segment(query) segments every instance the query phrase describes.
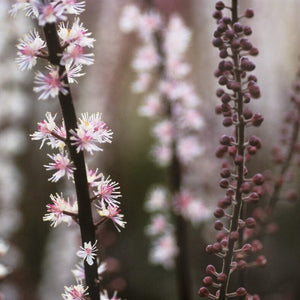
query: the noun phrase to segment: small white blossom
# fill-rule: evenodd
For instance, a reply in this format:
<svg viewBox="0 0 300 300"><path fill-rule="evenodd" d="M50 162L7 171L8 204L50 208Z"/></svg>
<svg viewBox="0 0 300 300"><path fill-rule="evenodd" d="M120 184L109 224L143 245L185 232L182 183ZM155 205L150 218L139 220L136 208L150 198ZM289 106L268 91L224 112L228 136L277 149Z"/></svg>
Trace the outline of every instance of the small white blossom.
<svg viewBox="0 0 300 300"><path fill-rule="evenodd" d="M77 251L76 255L86 261L89 265L93 265L95 257L97 256L96 252L98 251L96 244L97 244L97 241L95 241L94 245L90 244L93 242L89 241L91 242L84 242L84 246L82 247L81 245L80 248L82 250Z"/></svg>

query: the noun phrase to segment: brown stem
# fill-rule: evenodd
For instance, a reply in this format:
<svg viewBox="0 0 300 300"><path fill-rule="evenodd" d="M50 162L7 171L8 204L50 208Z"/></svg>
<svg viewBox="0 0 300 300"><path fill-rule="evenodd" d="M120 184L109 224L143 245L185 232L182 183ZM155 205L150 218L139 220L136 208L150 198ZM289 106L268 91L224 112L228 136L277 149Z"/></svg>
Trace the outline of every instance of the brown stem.
<svg viewBox="0 0 300 300"><path fill-rule="evenodd" d="M241 89L235 93L236 101L236 107L238 118L238 123L235 128L237 141L237 152L239 156L243 158L242 162L236 168L237 179L235 198L235 202L233 210L232 217L230 223L230 233L238 231L238 222L241 216L243 208L242 194L241 190L241 186L244 181L244 167L245 161L244 157L245 131L245 124L243 116L243 94ZM226 295L229 291L229 287L231 266L232 259L234 254L235 240L230 238L229 234L228 248L223 261L222 271L226 276L225 282L221 284L219 300L223 300L227 299ZM234 78L242 87L241 81L241 77L239 63L240 57L239 50L232 49L232 57L234 65ZM232 24L238 21L238 0L232 0ZM241 243L241 239L237 242Z"/></svg>
<svg viewBox="0 0 300 300"><path fill-rule="evenodd" d="M89 193L86 171L84 156L82 151L77 154L75 145L71 145L70 138L70 130L75 130L77 127L77 119L67 76L64 75L63 81L68 91L66 95L59 93L59 100L61 107L67 133L66 144L68 148L71 159L73 162L76 169L74 171L74 178L78 204L78 215L80 230L81 231L82 245L86 242L95 243L95 231L93 223ZM43 27L49 54L49 59L50 63L59 66L59 71L60 77L67 73L66 72L65 66L60 65L60 61L62 52L61 46L59 40L55 23L47 24ZM89 296L91 300L99 300L99 283L97 271L97 262L95 259L92 267L85 262L84 264L86 284L88 287Z"/></svg>

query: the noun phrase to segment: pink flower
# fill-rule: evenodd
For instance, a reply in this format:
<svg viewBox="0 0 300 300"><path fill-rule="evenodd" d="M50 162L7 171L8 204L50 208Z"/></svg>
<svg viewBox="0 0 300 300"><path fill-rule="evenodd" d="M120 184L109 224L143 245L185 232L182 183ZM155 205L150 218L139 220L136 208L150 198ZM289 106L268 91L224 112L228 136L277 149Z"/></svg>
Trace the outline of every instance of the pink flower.
<svg viewBox="0 0 300 300"><path fill-rule="evenodd" d="M201 200L194 197L186 190L184 190L180 192L180 194L176 197L175 206L175 211L180 214L186 219L190 221L194 224L196 224L205 221L211 214L211 210L206 206L204 204Z"/></svg>
<svg viewBox="0 0 300 300"><path fill-rule="evenodd" d="M98 173L98 167L96 170L88 169L87 167L87 176L88 184L92 187L98 186L99 182L97 180L102 178L103 176L103 174L102 173Z"/></svg>
<svg viewBox="0 0 300 300"><path fill-rule="evenodd" d="M153 158L155 162L159 165L163 167L167 166L170 163L172 155L172 151L169 145L158 145L154 146L151 152Z"/></svg>
<svg viewBox="0 0 300 300"><path fill-rule="evenodd" d="M46 75L40 72L37 73L35 78L35 82L38 86L34 87L34 91L38 93L42 92L38 99L46 99L50 96L53 98L57 96L58 96L59 92L60 92L65 95L69 92L68 91L65 87L59 75L59 67L55 66L48 66L49 73Z"/></svg>
<svg viewBox="0 0 300 300"><path fill-rule="evenodd" d="M58 34L63 43L63 45L72 44L78 45L81 47L93 47L93 43L95 42L95 39L88 36L92 35L83 27L83 23L80 23L80 19L76 18L71 28L67 28L65 24L64 23L60 24L58 31Z"/></svg>
<svg viewBox="0 0 300 300"><path fill-rule="evenodd" d="M48 213L43 217L43 221L50 221L52 227L56 227L58 225L63 222L67 223L68 227L70 225L72 221L72 217L68 215L64 214L64 212L70 212L76 214L77 214L78 210L76 201L75 200L73 205L71 205L68 199L66 202L62 194L60 196L59 194L53 195L51 193L50 197L53 203L54 204L48 204L46 205L47 211Z"/></svg>
<svg viewBox="0 0 300 300"><path fill-rule="evenodd" d="M79 45L75 44L70 44L63 53L61 61L61 64L64 65L74 63L72 64L79 65L81 64L86 65L92 65L94 62L93 53L84 54L84 48Z"/></svg>
<svg viewBox="0 0 300 300"><path fill-rule="evenodd" d="M145 97L142 105L140 106L138 111L141 116L154 117L156 117L161 114L163 110L163 106L162 102L160 98L157 94L150 94Z"/></svg>
<svg viewBox="0 0 300 300"><path fill-rule="evenodd" d="M171 121L169 120L164 120L156 124L152 130L152 132L155 138L158 140L160 144L166 145L170 145L170 144L172 141L174 133L173 125Z"/></svg>
<svg viewBox="0 0 300 300"><path fill-rule="evenodd" d="M166 188L159 186L155 188L149 193L149 194L148 198L145 204L145 208L148 212L161 211L165 211L167 210L169 206L168 201L168 193L166 189Z"/></svg>
<svg viewBox="0 0 300 300"><path fill-rule="evenodd" d="M169 223L164 215L160 214L157 214L151 217L151 222L146 228L146 233L149 235L158 235L167 232L168 230L169 232L172 227Z"/></svg>
<svg viewBox="0 0 300 300"><path fill-rule="evenodd" d="M108 218L108 219L112 220L113 223L116 229L120 232L120 227L125 228L125 224L128 222L123 221L124 214L120 214L120 210L121 211L117 206L113 206L109 205L106 207L106 205L100 203L100 205L95 205L95 206L97 209L98 214L102 217Z"/></svg>
<svg viewBox="0 0 300 300"><path fill-rule="evenodd" d="M41 50L46 46L44 41L40 38L39 34L35 29L23 38L17 46L18 50L17 54L18 56L16 60L21 70L31 69L35 65L37 60L36 56L40 54L41 54Z"/></svg>
<svg viewBox="0 0 300 300"><path fill-rule="evenodd" d="M38 0L31 0L32 5L33 5L38 12L38 22L40 26L45 26L46 23L54 23L58 21L59 20L66 20L66 17L62 14L64 14L64 7L60 2L54 1L56 2L51 2L51 0L46 0L42 1Z"/></svg>
<svg viewBox="0 0 300 300"><path fill-rule="evenodd" d="M96 252L98 251L96 244L97 244L97 242L96 240L93 246L91 243L91 241L87 242L84 242L84 247L80 246L80 249L82 250L77 251L76 255L86 261L90 266L93 265L95 257L97 256Z"/></svg>
<svg viewBox="0 0 300 300"><path fill-rule="evenodd" d="M100 201L103 206L104 202L108 205L113 206L117 206L120 202L116 200L120 197L122 197L119 190L120 188L118 183L111 180L109 176L105 179L103 174L100 174L100 180L97 185L97 190L94 195L100 198L99 202Z"/></svg>
<svg viewBox="0 0 300 300"><path fill-rule="evenodd" d="M68 179L73 178L73 173L75 169L72 165L72 163L69 158L65 153L62 152L57 154L52 155L48 154L48 156L55 162L43 166L45 167L47 171L52 170L57 170L49 179L49 181L56 182L61 178L65 176L66 175Z"/></svg>
<svg viewBox="0 0 300 300"><path fill-rule="evenodd" d="M135 57L132 63L133 68L138 72L142 72L149 71L158 66L159 62L160 62L160 58L157 53L156 50L152 44L147 44L137 50Z"/></svg>
<svg viewBox="0 0 300 300"><path fill-rule="evenodd" d="M159 30L162 24L162 22L161 18L159 14L153 11L149 11L140 16L139 21L138 28L139 32L142 37L143 38L147 40L155 31Z"/></svg>
<svg viewBox="0 0 300 300"><path fill-rule="evenodd" d="M64 287L65 291L63 295L62 293L62 298L65 300L85 300L88 295L88 291L87 293L88 287L85 288L82 284L76 284L78 285L73 285L69 287L66 286Z"/></svg>
<svg viewBox="0 0 300 300"><path fill-rule="evenodd" d="M40 148L42 148L42 147L46 141L50 141L47 143L54 149L57 145L57 139L51 134L54 132L58 134L58 128L55 122L56 114L54 116L49 112L45 113L46 119L38 123L38 131L36 131L32 134L30 135L32 140L42 140ZM60 137L65 138L65 134L64 134ZM59 142L63 143L62 141Z"/></svg>
<svg viewBox="0 0 300 300"><path fill-rule="evenodd" d="M95 144L110 143L112 136L112 131L108 129L106 125L101 119L101 115L99 113L90 115L86 114L82 114L81 118L79 120L78 128L69 132L72 134L71 140L74 141L72 144L77 146L76 150L79 152L85 150L93 154L94 151L102 151L102 148L101 148Z"/></svg>
<svg viewBox="0 0 300 300"><path fill-rule="evenodd" d="M200 145L200 144L197 138L193 136L186 136L179 139L178 138L177 147L177 152L180 160L184 163L189 163L193 161L196 158L202 155L204 151L204 147Z"/></svg>
<svg viewBox="0 0 300 300"><path fill-rule="evenodd" d="M133 5L126 5L124 8L120 19L119 26L122 31L126 33L132 32L138 28L138 22L140 14L140 12L137 6Z"/></svg>
<svg viewBox="0 0 300 300"><path fill-rule="evenodd" d="M174 267L175 259L178 253L178 248L176 244L174 236L170 233L166 233L157 240L154 245L150 252L150 261L155 264L160 264L164 266L166 269Z"/></svg>

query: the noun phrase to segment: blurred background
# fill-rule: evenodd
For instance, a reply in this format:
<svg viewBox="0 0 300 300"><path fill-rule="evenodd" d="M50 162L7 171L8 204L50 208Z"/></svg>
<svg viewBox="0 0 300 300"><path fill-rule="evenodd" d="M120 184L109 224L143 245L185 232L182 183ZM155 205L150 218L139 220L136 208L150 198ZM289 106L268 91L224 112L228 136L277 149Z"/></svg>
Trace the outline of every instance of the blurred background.
<svg viewBox="0 0 300 300"><path fill-rule="evenodd" d="M151 265L148 260L150 242L144 232L150 218L144 210L144 203L150 186L164 181L166 175L164 170L154 165L148 152L154 140L150 133L151 122L136 113L142 97L132 93L130 87L135 75L131 68L131 61L139 41L135 35L122 33L119 28L119 20L123 7L131 2L140 5L142 1L112 0L89 0L81 19L97 40L94 50L95 64L85 69L86 75L79 79L79 84L72 87L77 112L101 112L104 120L114 132L113 144L105 145L104 151L88 159L93 166L120 183L122 195L122 209L128 226L119 234L110 224L98 233L104 243L99 255L107 260L108 271L103 275L105 286L111 291L118 289L122 298L152 300L176 299L176 283L173 271ZM60 113L57 100L37 101L37 96L32 92L33 72L20 72L15 63L17 40L29 31L34 25L31 20L19 14L15 19L7 14L11 3L7 0L0 0L0 137L0 237L9 243L10 249L1 259L1 264L8 266L11 273L0 281L0 292L5 295L7 300L49 300L60 299L64 286L74 283L71 271L77 261L75 254L79 239L77 226L67 228L64 224L54 229L42 221L50 194L71 189L63 185L50 183L43 165L48 163L46 147L39 151L40 143L30 141L29 134L33 133L47 111ZM263 139L263 147L252 165L262 172L268 169L275 173L277 169L272 163L271 148L278 143L284 113L291 108L289 98L292 84L299 66L300 35L299 0L242 0L240 12L251 6L256 14L254 19L246 20L253 30L251 40L261 53L255 60L258 80L262 94L262 98L251 104L254 111L263 113L265 121L256 133ZM202 101L208 139L203 141L209 151L197 161L190 180L208 188L201 190L201 197L209 207L214 207L223 191L218 188L220 160L215 158L214 153L219 137L224 131L221 126L222 119L213 112L217 101L215 91L217 84L213 74L219 60L218 52L211 44L215 23L212 17L215 1L207 0L157 0L153 3L165 18L175 13L180 14L192 32L192 41L186 60L193 66L189 77ZM299 201L291 204L283 200L276 210L275 218L279 226L278 233L264 238L264 252L269 262L265 268L249 272L249 286L265 299L300 300L299 276L300 258L299 219L300 209ZM190 227L189 246L195 299L203 277L205 266L215 259L204 253L205 244L214 240L213 217L204 224ZM299 191L298 176L294 176L294 182Z"/></svg>

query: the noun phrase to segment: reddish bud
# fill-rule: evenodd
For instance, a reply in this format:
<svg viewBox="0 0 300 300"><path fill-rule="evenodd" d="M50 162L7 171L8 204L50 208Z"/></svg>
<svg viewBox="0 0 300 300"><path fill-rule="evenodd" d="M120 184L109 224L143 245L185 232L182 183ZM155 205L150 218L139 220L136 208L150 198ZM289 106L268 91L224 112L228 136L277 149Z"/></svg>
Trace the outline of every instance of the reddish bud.
<svg viewBox="0 0 300 300"><path fill-rule="evenodd" d="M231 117L225 117L222 123L224 125L222 126L229 127L233 124L233 121Z"/></svg>
<svg viewBox="0 0 300 300"><path fill-rule="evenodd" d="M261 96L259 86L257 85L251 85L248 89L250 94L252 98L256 99L260 97Z"/></svg>
<svg viewBox="0 0 300 300"><path fill-rule="evenodd" d="M214 253L213 246L211 245L207 245L205 249L205 251L209 254L213 254Z"/></svg>
<svg viewBox="0 0 300 300"><path fill-rule="evenodd" d="M212 265L208 265L206 268L206 273L210 275L215 275L216 274L216 270L214 266Z"/></svg>
<svg viewBox="0 0 300 300"><path fill-rule="evenodd" d="M238 23L234 23L233 26L233 30L237 33L242 32L243 31L243 27L242 24Z"/></svg>
<svg viewBox="0 0 300 300"><path fill-rule="evenodd" d="M217 10L213 13L213 18L217 19L221 19L223 16L222 12Z"/></svg>
<svg viewBox="0 0 300 300"><path fill-rule="evenodd" d="M247 254L248 254L252 252L252 248L251 244L245 244L244 246L243 244L242 251Z"/></svg>
<svg viewBox="0 0 300 300"><path fill-rule="evenodd" d="M252 125L257 127L260 126L264 119L262 115L259 113L255 113L257 114L253 115L252 120Z"/></svg>
<svg viewBox="0 0 300 300"><path fill-rule="evenodd" d="M231 176L231 171L227 168L223 168L225 169L222 169L220 175L222 176L220 177L227 178Z"/></svg>
<svg viewBox="0 0 300 300"><path fill-rule="evenodd" d="M253 115L252 111L248 108L246 108L243 113L244 118L247 120L251 119Z"/></svg>
<svg viewBox="0 0 300 300"><path fill-rule="evenodd" d="M215 8L218 10L221 10L225 8L225 5L223 1L219 1L215 4Z"/></svg>
<svg viewBox="0 0 300 300"><path fill-rule="evenodd" d="M254 16L254 12L252 8L249 8L245 11L244 16L247 18L252 18Z"/></svg>
<svg viewBox="0 0 300 300"><path fill-rule="evenodd" d="M256 222L254 218L250 217L245 220L245 224L247 228L254 228L256 226Z"/></svg>
<svg viewBox="0 0 300 300"><path fill-rule="evenodd" d="M216 150L216 154L215 152L216 157L220 158L224 156L224 155L227 151L228 147L226 146L219 146Z"/></svg>
<svg viewBox="0 0 300 300"><path fill-rule="evenodd" d="M229 181L226 179L224 178L220 180L219 185L220 187L225 189L228 188L229 184Z"/></svg>
<svg viewBox="0 0 300 300"><path fill-rule="evenodd" d="M234 231L230 233L230 239L232 240L236 240L234 241L238 240L239 236L239 235L238 231Z"/></svg>
<svg viewBox="0 0 300 300"><path fill-rule="evenodd" d="M257 56L259 54L259 50L257 48L253 47L254 48L250 49L249 54L252 56Z"/></svg>
<svg viewBox="0 0 300 300"><path fill-rule="evenodd" d="M227 279L227 277L225 273L220 273L217 278L217 281L221 283L224 283Z"/></svg>
<svg viewBox="0 0 300 300"><path fill-rule="evenodd" d="M236 155L235 160L234 158L234 162L236 165L240 165L243 164L244 158L242 155Z"/></svg>
<svg viewBox="0 0 300 300"><path fill-rule="evenodd" d="M257 203L260 199L259 193L258 195L256 192L252 192L249 196L248 200L254 203Z"/></svg>
<svg viewBox="0 0 300 300"><path fill-rule="evenodd" d="M264 182L264 176L262 174L259 173L255 174L252 178L252 182L257 185L262 185Z"/></svg>
<svg viewBox="0 0 300 300"><path fill-rule="evenodd" d="M221 145L223 145L230 146L231 144L231 137L227 135L222 135L219 141Z"/></svg>
<svg viewBox="0 0 300 300"><path fill-rule="evenodd" d="M244 30L244 34L247 35L251 35L252 34L252 30L251 27L247 26L245 26L243 32Z"/></svg>
<svg viewBox="0 0 300 300"><path fill-rule="evenodd" d="M243 182L241 185L240 190L242 193L246 193L246 194L250 192L251 188L251 186L249 182Z"/></svg>
<svg viewBox="0 0 300 300"><path fill-rule="evenodd" d="M202 281L204 286L207 287L211 286L213 284L213 280L212 277L208 276L204 277Z"/></svg>
<svg viewBox="0 0 300 300"><path fill-rule="evenodd" d="M245 270L247 266L247 263L243 260L239 260L241 261L238 261L237 265L237 269L240 270Z"/></svg>
<svg viewBox="0 0 300 300"><path fill-rule="evenodd" d="M265 256L261 255L259 256L258 256L255 262L256 265L262 267L266 265L267 264L267 260Z"/></svg>
<svg viewBox="0 0 300 300"><path fill-rule="evenodd" d="M201 297L208 297L210 293L209 294L209 290L205 287L201 287L198 292L198 295Z"/></svg>
<svg viewBox="0 0 300 300"><path fill-rule="evenodd" d="M214 216L217 218L222 218L225 214L224 210L221 208L216 208L214 212Z"/></svg>
<svg viewBox="0 0 300 300"><path fill-rule="evenodd" d="M262 250L263 246L261 242L259 240L256 240L252 241L252 250L253 252L257 252L261 250Z"/></svg>
<svg viewBox="0 0 300 300"><path fill-rule="evenodd" d="M245 296L247 293L246 289L242 287L241 287L236 290L236 294L238 297Z"/></svg>
<svg viewBox="0 0 300 300"><path fill-rule="evenodd" d="M219 231L223 229L224 225L223 224L220 220L217 220L214 224L214 228Z"/></svg>

